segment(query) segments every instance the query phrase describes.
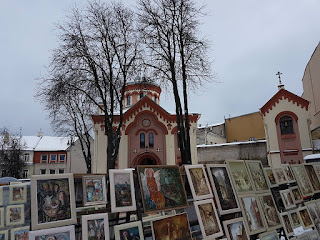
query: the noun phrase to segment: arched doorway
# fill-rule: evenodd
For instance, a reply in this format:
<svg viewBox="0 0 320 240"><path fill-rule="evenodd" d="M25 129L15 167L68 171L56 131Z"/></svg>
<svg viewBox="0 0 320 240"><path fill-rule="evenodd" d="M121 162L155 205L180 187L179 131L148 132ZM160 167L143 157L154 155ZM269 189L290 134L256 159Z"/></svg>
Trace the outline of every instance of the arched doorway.
<svg viewBox="0 0 320 240"><path fill-rule="evenodd" d="M137 165L161 165L161 162L159 158L154 154L150 152L149 153L145 153L141 154L135 158L133 162L131 167L135 167Z"/></svg>

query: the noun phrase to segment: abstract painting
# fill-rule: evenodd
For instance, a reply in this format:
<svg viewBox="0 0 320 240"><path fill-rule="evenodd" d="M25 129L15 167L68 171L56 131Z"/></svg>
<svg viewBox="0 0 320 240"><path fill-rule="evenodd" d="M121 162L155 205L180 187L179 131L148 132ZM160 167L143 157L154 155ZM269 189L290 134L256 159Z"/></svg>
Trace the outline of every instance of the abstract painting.
<svg viewBox="0 0 320 240"><path fill-rule="evenodd" d="M264 194L258 195L262 208L266 221L268 230L274 230L282 227L282 226L278 212L277 208L272 195L269 193Z"/></svg>
<svg viewBox="0 0 320 240"><path fill-rule="evenodd" d="M130 239L134 240L135 239L140 240L144 240L144 236L142 226L141 221L134 221L136 222L131 222L126 224L116 225L114 228L115 236L115 240L126 240Z"/></svg>
<svg viewBox="0 0 320 240"><path fill-rule="evenodd" d="M24 224L25 220L24 215L24 204L20 204L22 205L11 205L6 207L6 224L7 226L16 225L20 225Z"/></svg>
<svg viewBox="0 0 320 240"><path fill-rule="evenodd" d="M74 225L70 225L72 226L57 227L57 228L46 229L35 231L30 231L29 234L29 240L75 240L75 229Z"/></svg>
<svg viewBox="0 0 320 240"><path fill-rule="evenodd" d="M94 205L105 204L107 203L106 194L106 184L105 175L87 175L82 177L83 195L83 205L86 206Z"/></svg>
<svg viewBox="0 0 320 240"><path fill-rule="evenodd" d="M28 240L29 238L29 227L19 227L21 228L17 228L11 229L11 240Z"/></svg>
<svg viewBox="0 0 320 240"><path fill-rule="evenodd" d="M82 217L82 239L95 240L108 240L109 238L109 229L108 214L106 213L100 213L102 214L98 214L84 215Z"/></svg>
<svg viewBox="0 0 320 240"><path fill-rule="evenodd" d="M256 193L265 192L269 190L269 188L264 174L262 165L261 161L258 161L246 160L245 163L247 166L249 170L249 174L250 174L253 185L255 188Z"/></svg>
<svg viewBox="0 0 320 240"><path fill-rule="evenodd" d="M307 197L313 195L313 189L310 182L309 178L305 169L303 165L301 164L295 164L291 165L291 168L297 181L299 188L300 189L303 196L303 197Z"/></svg>
<svg viewBox="0 0 320 240"><path fill-rule="evenodd" d="M269 167L268 168L264 168L264 170L266 177L267 182L269 186L269 188L272 188L278 186L276 179L274 175L273 169Z"/></svg>
<svg viewBox="0 0 320 240"><path fill-rule="evenodd" d="M250 239L247 233L243 220L243 218L236 218L234 219L223 221L223 224L227 238L227 239L232 240L248 240Z"/></svg>

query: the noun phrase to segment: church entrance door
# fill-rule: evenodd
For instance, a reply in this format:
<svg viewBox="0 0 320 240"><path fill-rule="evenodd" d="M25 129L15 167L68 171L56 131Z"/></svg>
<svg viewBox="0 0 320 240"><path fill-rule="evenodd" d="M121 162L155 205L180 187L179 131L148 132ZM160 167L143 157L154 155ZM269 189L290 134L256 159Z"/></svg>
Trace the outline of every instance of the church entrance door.
<svg viewBox="0 0 320 240"><path fill-rule="evenodd" d="M130 167L135 167L137 165L161 165L160 159L154 154L152 153L144 153L140 155L136 157L136 158L133 162L133 166Z"/></svg>

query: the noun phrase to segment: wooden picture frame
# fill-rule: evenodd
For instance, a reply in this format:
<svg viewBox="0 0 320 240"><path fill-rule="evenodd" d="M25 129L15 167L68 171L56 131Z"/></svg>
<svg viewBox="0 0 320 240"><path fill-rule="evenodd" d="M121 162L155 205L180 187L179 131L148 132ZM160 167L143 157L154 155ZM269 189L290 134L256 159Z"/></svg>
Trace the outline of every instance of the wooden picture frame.
<svg viewBox="0 0 320 240"><path fill-rule="evenodd" d="M318 174L315 169L313 164L305 163L303 165L307 173L307 175L309 178L314 193L319 193L320 191L320 182Z"/></svg>
<svg viewBox="0 0 320 240"><path fill-rule="evenodd" d="M252 235L263 232L267 230L265 220L263 214L262 208L260 202L257 198L255 194L248 194L239 197L239 200L245 225L249 235ZM250 219L247 218L250 217Z"/></svg>
<svg viewBox="0 0 320 240"><path fill-rule="evenodd" d="M307 177L307 173L303 165L301 164L292 164L291 166L292 172L293 172L300 190L304 198L313 195L313 189L311 185L311 183L308 176Z"/></svg>
<svg viewBox="0 0 320 240"><path fill-rule="evenodd" d="M0 229L3 228L4 228L5 224L4 225L5 220L4 215L5 217L4 211L5 213L5 209L6 208L2 207L0 209Z"/></svg>
<svg viewBox="0 0 320 240"><path fill-rule="evenodd" d="M249 194L253 192L254 190L248 171L243 160L226 160L227 167L233 184L235 190L238 195L245 194Z"/></svg>
<svg viewBox="0 0 320 240"><path fill-rule="evenodd" d="M293 226L290 218L288 212L283 212L281 213L280 214L280 218L282 222L283 228L287 237L293 236L294 235Z"/></svg>
<svg viewBox="0 0 320 240"><path fill-rule="evenodd" d="M0 230L0 239L3 240L8 240L8 230Z"/></svg>
<svg viewBox="0 0 320 240"><path fill-rule="evenodd" d="M217 205L219 214L222 215L241 211L239 204L238 199L233 189L234 189L230 178L226 164L206 164L208 174Z"/></svg>
<svg viewBox="0 0 320 240"><path fill-rule="evenodd" d="M258 238L261 240L279 240L278 234L277 231L267 231L269 232L262 233L258 235Z"/></svg>
<svg viewBox="0 0 320 240"><path fill-rule="evenodd" d="M307 207L305 206L297 209L298 216L300 220L302 226L304 230L311 228L315 226L310 213Z"/></svg>
<svg viewBox="0 0 320 240"><path fill-rule="evenodd" d="M149 166L143 165L137 166L137 170L144 212L147 213L157 212L167 210L179 209L188 207L187 197L181 175L180 171L179 166L173 165L151 165ZM173 201L165 201L166 197L175 200Z"/></svg>
<svg viewBox="0 0 320 240"><path fill-rule="evenodd" d="M263 169L261 161L251 160L245 160L245 165L246 165L252 182L256 193L261 193L270 191Z"/></svg>
<svg viewBox="0 0 320 240"><path fill-rule="evenodd" d="M82 215L81 221L82 225L82 239L89 239L89 237L97 237L99 234L102 240L103 239L108 240L110 236L109 235L109 226L108 213L97 213L99 214ZM101 234L104 234L104 239L103 237Z"/></svg>
<svg viewBox="0 0 320 240"><path fill-rule="evenodd" d="M137 239L144 240L144 235L141 221L134 221L136 222L125 223L127 224L116 225L114 226L115 240L120 240L125 238L120 238L125 234L126 234L132 237L132 239Z"/></svg>
<svg viewBox="0 0 320 240"><path fill-rule="evenodd" d="M286 210L293 209L291 208L296 208L296 205L294 197L290 189L286 189L284 190L280 190L279 192L283 203Z"/></svg>
<svg viewBox="0 0 320 240"><path fill-rule="evenodd" d="M290 189L294 197L295 203L297 204L302 202L303 200L303 198L300 190L298 186L296 186L288 188Z"/></svg>
<svg viewBox="0 0 320 240"><path fill-rule="evenodd" d="M213 199L205 199L207 200L196 201L195 200L194 205L196 212L201 232L204 239L209 238L216 238L222 236L223 236L223 231L222 227L220 223L219 217L217 213Z"/></svg>
<svg viewBox="0 0 320 240"><path fill-rule="evenodd" d="M26 203L27 199L27 190L28 186L27 184L23 184L19 183L20 184L14 184L9 186L9 204L15 204L22 203Z"/></svg>
<svg viewBox="0 0 320 240"><path fill-rule="evenodd" d="M39 230L45 228L51 228L69 225L77 223L76 216L75 202L74 185L73 173L66 173L68 174L44 175L35 175L31 176L31 210L34 214L31 215L31 222L32 230ZM59 211L59 220L57 220L57 215ZM53 191L48 191L49 188L53 188Z"/></svg>
<svg viewBox="0 0 320 240"><path fill-rule="evenodd" d="M22 225L25 223L25 219L24 204L19 204L21 205L8 205L6 208L6 226L18 225Z"/></svg>
<svg viewBox="0 0 320 240"><path fill-rule="evenodd" d="M111 211L114 212L118 212L135 211L136 209L136 204L134 184L133 175L133 170L128 170L110 169L109 172L110 187L111 207Z"/></svg>
<svg viewBox="0 0 320 240"><path fill-rule="evenodd" d="M269 186L269 188L277 187L278 185L278 184L275 178L273 170L271 167L266 167L268 168L263 168L263 170L265 174L266 179Z"/></svg>
<svg viewBox="0 0 320 240"><path fill-rule="evenodd" d="M241 233L241 239L250 239L248 233L247 235L247 230L242 217L238 218L236 218L224 221L223 220L224 231L225 229L225 234L228 240L238 240L237 234L239 236L238 234ZM237 230L240 229L242 230Z"/></svg>
<svg viewBox="0 0 320 240"><path fill-rule="evenodd" d="M290 164L282 164L282 167L286 175L286 176L288 183L292 183L296 182L296 180L290 166Z"/></svg>
<svg viewBox="0 0 320 240"><path fill-rule="evenodd" d="M278 168L273 168L274 175L277 183L278 185L285 184L288 182L286 174L284 171L285 170L281 167L276 167Z"/></svg>
<svg viewBox="0 0 320 240"><path fill-rule="evenodd" d="M199 164L195 165L184 165L191 191L194 201L201 200L214 197L209 183L209 181L203 164Z"/></svg>
<svg viewBox="0 0 320 240"><path fill-rule="evenodd" d="M301 223L299 218L296 209L294 210L288 211L288 214L290 218L292 225L293 228L296 228L301 226Z"/></svg>
<svg viewBox="0 0 320 240"><path fill-rule="evenodd" d="M74 225L70 225L70 226L59 227L55 228L46 229L34 231L30 231L29 234L29 240L35 240L39 238L40 237L45 237L49 236L55 239L62 239L71 240L75 240L75 227Z"/></svg>
<svg viewBox="0 0 320 240"><path fill-rule="evenodd" d="M11 234L11 240L22 239L29 239L29 226L25 226L27 227L23 227L15 228L11 229L10 236ZM16 236L17 235L19 236Z"/></svg>
<svg viewBox="0 0 320 240"><path fill-rule="evenodd" d="M86 206L98 205L107 204L107 195L106 190L107 192L106 183L106 179L105 175L84 175L83 177L82 175L83 196L83 205Z"/></svg>

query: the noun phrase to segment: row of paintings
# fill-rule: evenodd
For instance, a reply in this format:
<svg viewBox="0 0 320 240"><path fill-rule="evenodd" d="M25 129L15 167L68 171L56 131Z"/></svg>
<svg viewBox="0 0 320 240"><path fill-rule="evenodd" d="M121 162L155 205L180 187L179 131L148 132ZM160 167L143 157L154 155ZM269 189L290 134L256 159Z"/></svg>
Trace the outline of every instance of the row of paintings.
<svg viewBox="0 0 320 240"><path fill-rule="evenodd" d="M14 228L10 229L11 240L15 240L19 239L23 240L27 240L29 239L28 237L29 231L29 227L27 226L28 227L24 227ZM9 238L9 230L0 230L0 239L3 240L8 240Z"/></svg>

